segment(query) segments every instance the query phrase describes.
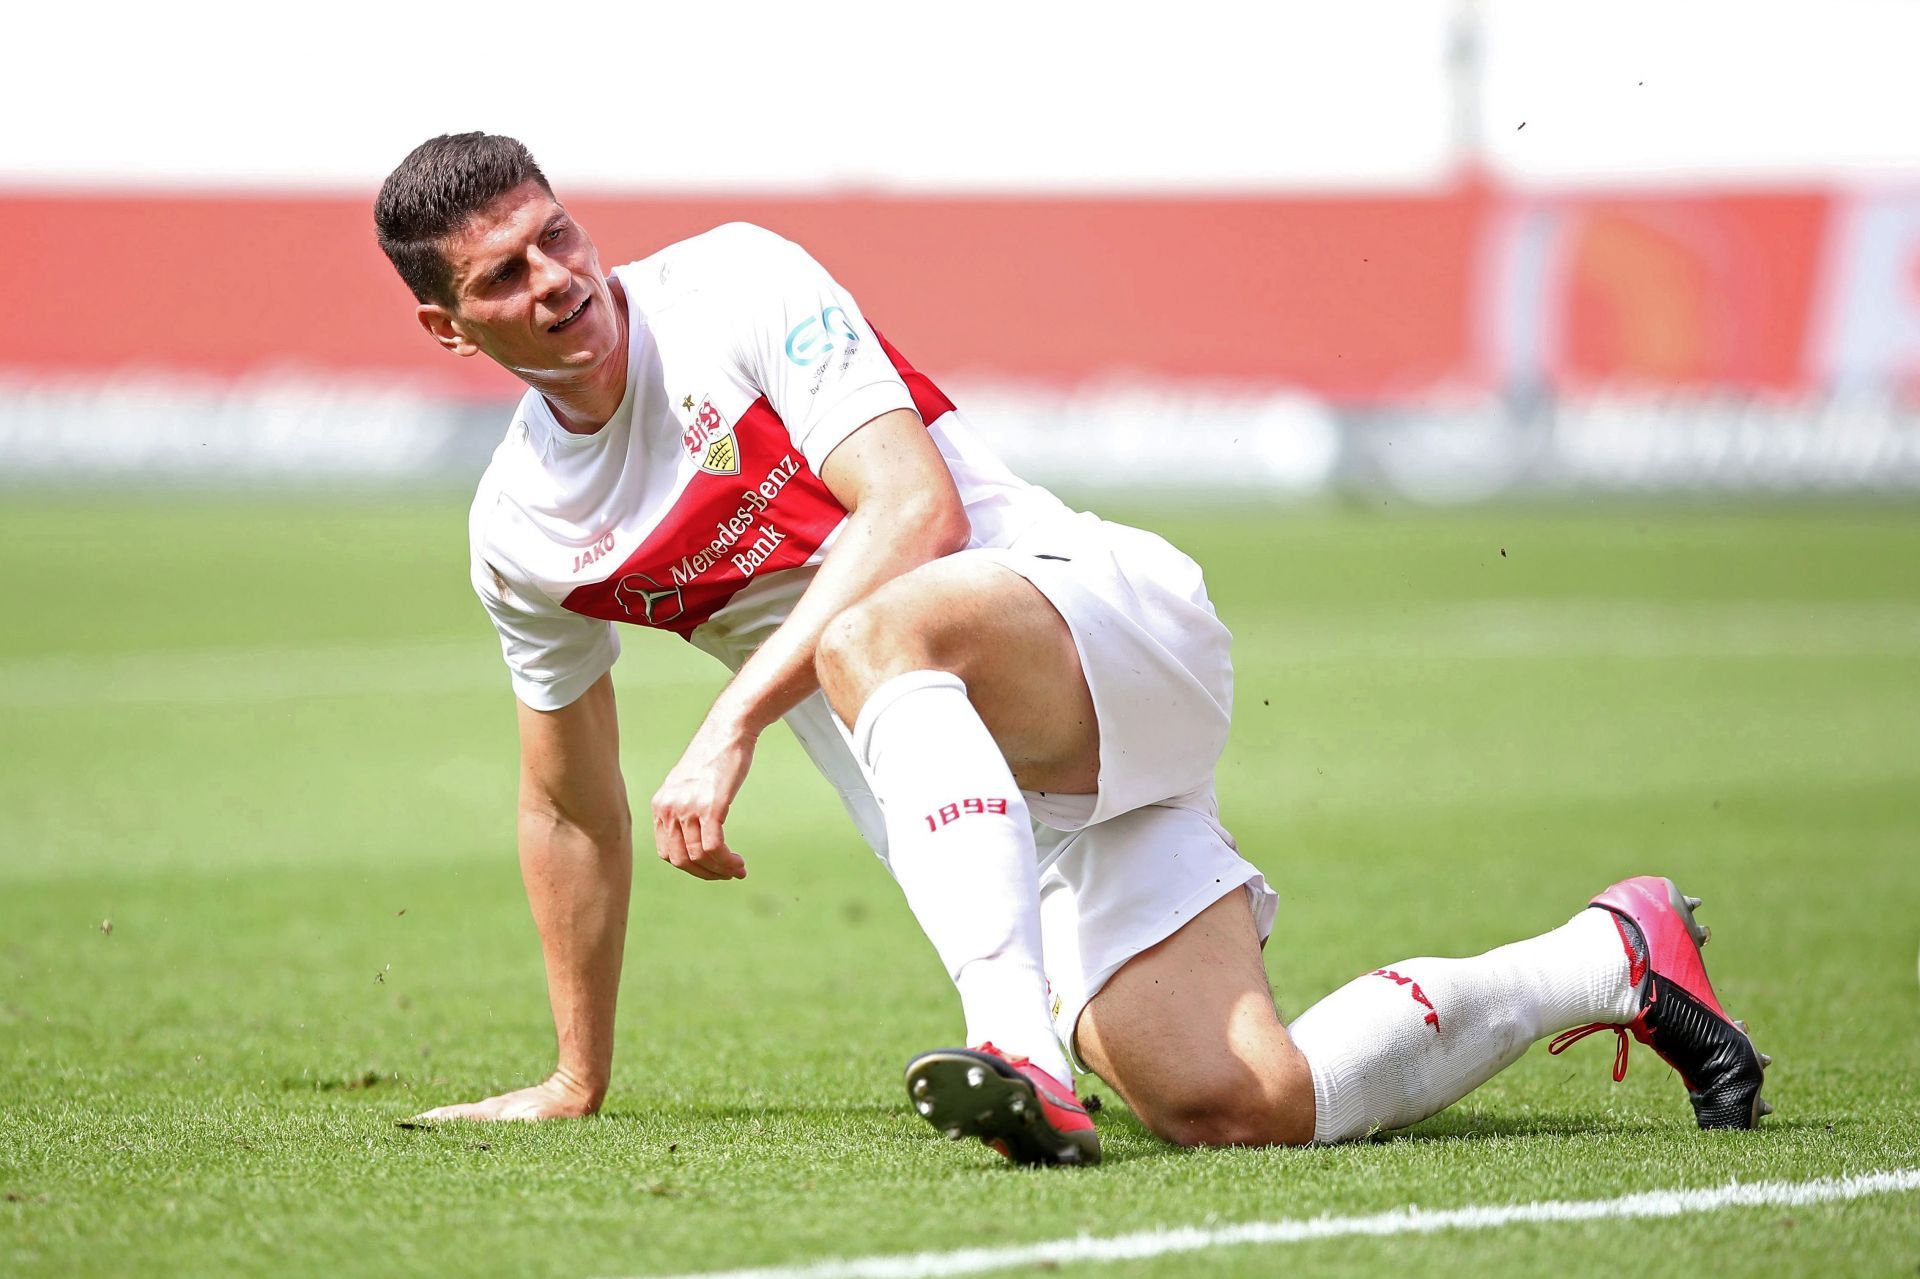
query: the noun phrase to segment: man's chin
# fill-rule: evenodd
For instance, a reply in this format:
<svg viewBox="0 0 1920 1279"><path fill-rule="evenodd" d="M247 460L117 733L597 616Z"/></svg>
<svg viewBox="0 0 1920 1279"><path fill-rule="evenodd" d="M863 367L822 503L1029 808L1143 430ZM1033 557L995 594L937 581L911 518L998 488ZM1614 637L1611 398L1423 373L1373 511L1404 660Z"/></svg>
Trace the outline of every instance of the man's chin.
<svg viewBox="0 0 1920 1279"><path fill-rule="evenodd" d="M592 345L567 345L540 351L537 355L530 355L518 362L496 359L505 368L527 382L548 382L579 377L603 365L612 352L604 347Z"/></svg>

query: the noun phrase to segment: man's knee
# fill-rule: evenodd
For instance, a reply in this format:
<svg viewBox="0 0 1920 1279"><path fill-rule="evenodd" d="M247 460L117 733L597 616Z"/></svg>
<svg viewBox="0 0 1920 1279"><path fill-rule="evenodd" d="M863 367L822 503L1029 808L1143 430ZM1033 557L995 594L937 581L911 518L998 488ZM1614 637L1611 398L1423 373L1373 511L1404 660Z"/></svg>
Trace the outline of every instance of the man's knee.
<svg viewBox="0 0 1920 1279"><path fill-rule="evenodd" d="M1314 1125L1313 1096L1309 1078L1303 1090L1293 1081L1265 1081L1247 1073L1192 1080L1175 1095L1135 1110L1148 1127L1163 1139L1184 1146L1249 1146L1304 1145L1312 1140Z"/></svg>
<svg viewBox="0 0 1920 1279"><path fill-rule="evenodd" d="M866 675L869 653L873 645L876 626L864 604L858 604L841 612L828 623L817 645L814 662L817 678L831 705L850 724L856 716L868 690Z"/></svg>
<svg viewBox="0 0 1920 1279"><path fill-rule="evenodd" d="M929 625L895 601L870 598L845 609L827 625L816 648L815 671L830 705L850 725L872 691L891 676L932 665Z"/></svg>

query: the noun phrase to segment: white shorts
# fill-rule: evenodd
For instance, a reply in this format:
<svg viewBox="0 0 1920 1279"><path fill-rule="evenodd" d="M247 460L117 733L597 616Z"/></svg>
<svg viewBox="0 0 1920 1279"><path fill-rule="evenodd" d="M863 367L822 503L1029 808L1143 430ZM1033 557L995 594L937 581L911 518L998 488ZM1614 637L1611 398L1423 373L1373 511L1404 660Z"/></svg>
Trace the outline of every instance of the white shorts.
<svg viewBox="0 0 1920 1279"><path fill-rule="evenodd" d="M1063 796L1026 792L1040 853L1044 958L1056 1031L1078 1066L1073 1036L1080 1013L1119 968L1238 887L1246 890L1262 943L1271 932L1279 901L1259 870L1243 858L1219 820L1212 773L1228 736L1232 697L1231 638L1207 599L1201 571L1191 559L1154 534L1080 514L1041 523L1008 547L960 552L1010 567L1038 588L1070 626L1097 713L1101 761L1097 795Z"/></svg>

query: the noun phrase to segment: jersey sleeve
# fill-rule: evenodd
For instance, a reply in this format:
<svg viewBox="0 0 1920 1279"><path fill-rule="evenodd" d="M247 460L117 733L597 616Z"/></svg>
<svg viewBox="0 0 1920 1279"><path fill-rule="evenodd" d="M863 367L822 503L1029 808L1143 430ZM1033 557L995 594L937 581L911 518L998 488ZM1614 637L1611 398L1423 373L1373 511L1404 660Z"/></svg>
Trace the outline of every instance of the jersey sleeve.
<svg viewBox="0 0 1920 1279"><path fill-rule="evenodd" d="M543 711L559 710L575 701L614 664L620 649L614 623L569 612L538 597L534 592L518 588L476 548L472 563L472 584L497 631L515 695L530 708Z"/></svg>
<svg viewBox="0 0 1920 1279"><path fill-rule="evenodd" d="M751 249L740 258L756 267L742 279L747 294L738 310L745 327L739 338L746 380L764 394L816 475L833 449L867 422L892 410L915 407L911 394L853 298L801 247L760 228L739 224L734 230Z"/></svg>

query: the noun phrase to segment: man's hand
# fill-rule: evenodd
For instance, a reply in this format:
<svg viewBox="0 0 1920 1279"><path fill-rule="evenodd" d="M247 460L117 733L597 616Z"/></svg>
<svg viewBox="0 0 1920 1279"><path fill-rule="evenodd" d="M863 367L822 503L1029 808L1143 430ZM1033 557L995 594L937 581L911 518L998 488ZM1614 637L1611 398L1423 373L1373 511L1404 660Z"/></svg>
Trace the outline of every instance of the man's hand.
<svg viewBox="0 0 1920 1279"><path fill-rule="evenodd" d="M416 1122L459 1120L488 1122L536 1120L585 1117L597 1111L601 1099L562 1068L540 1084L492 1097L478 1102L438 1107L413 1117Z"/></svg>
<svg viewBox="0 0 1920 1279"><path fill-rule="evenodd" d="M745 861L725 844L724 822L751 765L756 736L749 730L710 716L664 781L652 801L653 831L659 857L695 877L708 880L740 879L746 876Z"/></svg>

